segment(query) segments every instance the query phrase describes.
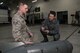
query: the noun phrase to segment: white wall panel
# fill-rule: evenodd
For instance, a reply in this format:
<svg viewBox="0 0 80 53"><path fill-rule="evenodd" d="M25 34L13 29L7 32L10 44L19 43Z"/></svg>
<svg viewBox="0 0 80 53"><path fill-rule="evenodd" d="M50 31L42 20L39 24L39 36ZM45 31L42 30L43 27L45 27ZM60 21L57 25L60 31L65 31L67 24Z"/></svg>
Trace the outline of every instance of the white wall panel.
<svg viewBox="0 0 80 53"><path fill-rule="evenodd" d="M0 23L8 23L8 10L0 9Z"/></svg>

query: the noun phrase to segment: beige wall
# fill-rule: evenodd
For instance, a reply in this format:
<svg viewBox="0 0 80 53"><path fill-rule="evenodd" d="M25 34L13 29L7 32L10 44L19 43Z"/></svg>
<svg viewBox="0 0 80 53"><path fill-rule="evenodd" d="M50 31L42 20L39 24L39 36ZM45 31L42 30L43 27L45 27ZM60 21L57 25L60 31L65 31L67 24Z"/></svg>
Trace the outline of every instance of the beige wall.
<svg viewBox="0 0 80 53"><path fill-rule="evenodd" d="M71 14L75 14L75 12L80 10L80 0L49 0L48 2L44 2L44 0L38 0L38 2L32 4L31 1L27 1L27 4L30 6L28 7L33 6L32 9L34 9L34 8L39 6L41 8L41 12L45 13L44 14L44 17L47 17L48 12L51 10L53 10L57 12L58 11L68 11L68 24L71 24L72 19ZM15 8L15 3L14 5L13 3L14 7L12 6L13 9L15 9L14 6Z"/></svg>
<svg viewBox="0 0 80 53"><path fill-rule="evenodd" d="M45 16L44 14L45 18L46 16L50 10L53 10L57 12L58 11L68 11L68 24L71 24L72 19L71 14L75 14L76 11L80 10L80 4L79 6L80 2L79 0L49 0L49 2L45 2L42 0L39 1L39 0L38 1L35 6L40 6L41 8L41 12L44 12Z"/></svg>

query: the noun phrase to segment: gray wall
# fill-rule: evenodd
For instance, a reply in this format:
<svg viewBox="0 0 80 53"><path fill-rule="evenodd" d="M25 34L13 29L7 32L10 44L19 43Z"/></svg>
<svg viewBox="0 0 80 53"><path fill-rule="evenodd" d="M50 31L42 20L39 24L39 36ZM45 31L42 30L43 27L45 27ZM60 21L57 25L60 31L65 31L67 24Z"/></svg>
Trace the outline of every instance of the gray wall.
<svg viewBox="0 0 80 53"><path fill-rule="evenodd" d="M71 24L72 19L71 14L75 14L76 11L80 10L80 0L50 0L47 2L42 1L44 0L38 0L38 2L36 2L34 7L38 6L37 7L39 6L41 8L41 12L43 12L45 17L47 17L47 15L50 10L53 10L57 12L58 11L68 11L68 24Z"/></svg>

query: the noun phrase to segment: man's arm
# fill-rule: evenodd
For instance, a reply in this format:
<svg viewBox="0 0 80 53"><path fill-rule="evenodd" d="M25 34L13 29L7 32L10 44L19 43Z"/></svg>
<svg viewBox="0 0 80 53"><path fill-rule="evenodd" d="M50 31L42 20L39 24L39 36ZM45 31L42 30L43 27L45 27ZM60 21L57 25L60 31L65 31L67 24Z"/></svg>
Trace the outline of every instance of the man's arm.
<svg viewBox="0 0 80 53"><path fill-rule="evenodd" d="M26 24L26 29L29 36L29 37L33 37L33 34L27 25Z"/></svg>
<svg viewBox="0 0 80 53"><path fill-rule="evenodd" d="M20 37L21 39L21 34L20 30L21 28L21 24L18 19L13 19L12 22L12 32L13 36L15 39L16 42Z"/></svg>
<svg viewBox="0 0 80 53"><path fill-rule="evenodd" d="M27 25L26 26L27 32L29 36L29 41L31 41L32 43L34 35L33 34L30 29L29 29Z"/></svg>
<svg viewBox="0 0 80 53"><path fill-rule="evenodd" d="M48 29L47 24L47 19L45 19L42 23L41 28L43 31L47 29Z"/></svg>

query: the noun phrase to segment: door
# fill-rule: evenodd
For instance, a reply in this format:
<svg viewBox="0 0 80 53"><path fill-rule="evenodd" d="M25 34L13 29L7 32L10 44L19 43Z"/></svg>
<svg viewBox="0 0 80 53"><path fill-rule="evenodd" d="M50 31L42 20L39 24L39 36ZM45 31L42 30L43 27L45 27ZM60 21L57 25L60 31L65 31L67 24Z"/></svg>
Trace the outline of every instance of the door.
<svg viewBox="0 0 80 53"><path fill-rule="evenodd" d="M58 19L60 24L68 24L68 11L60 11L58 12L57 13L57 19Z"/></svg>

